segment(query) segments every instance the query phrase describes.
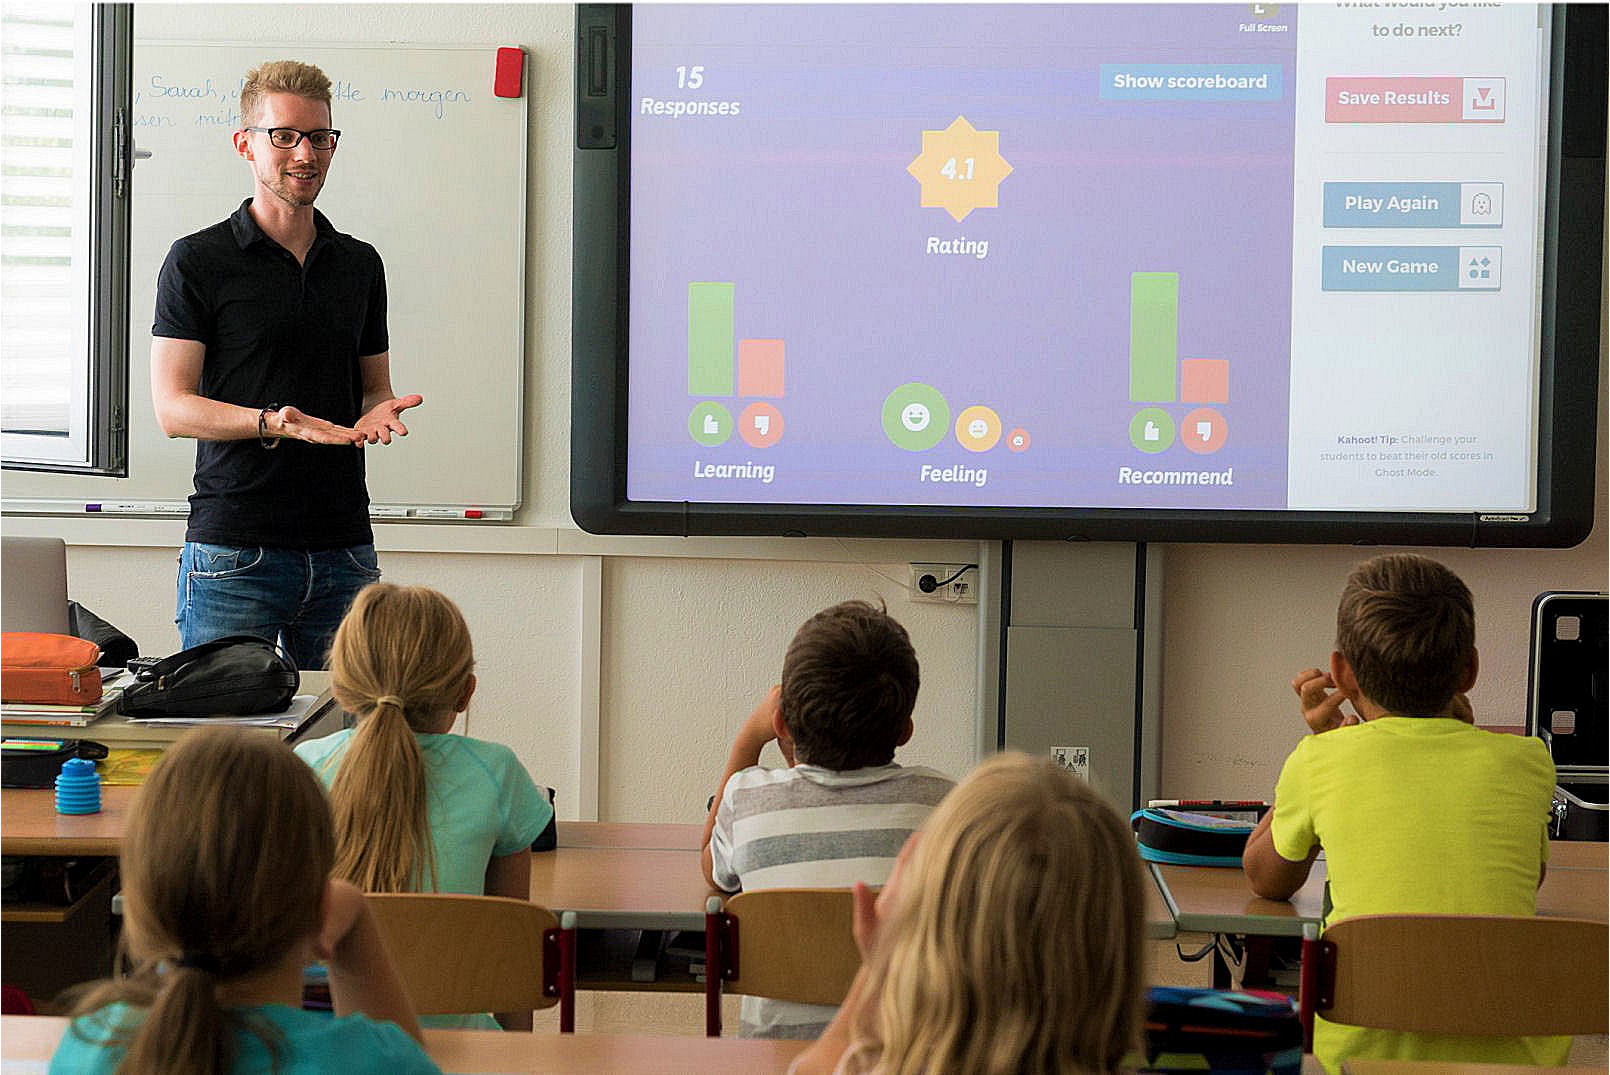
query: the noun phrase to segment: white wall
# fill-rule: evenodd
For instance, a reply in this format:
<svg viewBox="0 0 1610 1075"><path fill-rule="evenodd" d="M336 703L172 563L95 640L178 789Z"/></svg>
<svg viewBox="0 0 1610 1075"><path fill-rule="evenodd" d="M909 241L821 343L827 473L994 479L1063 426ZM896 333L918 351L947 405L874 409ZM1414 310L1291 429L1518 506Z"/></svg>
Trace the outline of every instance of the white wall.
<svg viewBox="0 0 1610 1075"><path fill-rule="evenodd" d="M1162 785L1169 796L1237 798L1269 796L1282 763L1305 730L1288 683L1305 666L1325 667L1334 637L1336 600L1351 564L1391 548L1181 545L1169 547L1165 557L1163 744ZM1550 590L1610 591L1610 466L1607 462L1607 381L1610 332L1603 296L1610 291L1610 265L1601 284L1596 520L1590 536L1578 547L1562 550L1447 549L1422 551L1435 556L1463 577L1475 598L1480 675L1470 696L1479 724L1519 730L1526 717L1531 603L1538 593Z"/></svg>
<svg viewBox="0 0 1610 1075"><path fill-rule="evenodd" d="M733 729L778 674L784 645L798 622L817 608L848 597L884 598L912 634L924 671L914 740L901 757L959 774L973 760L979 635L976 609L909 603L900 587L907 561L976 563L980 547L964 542L599 539L576 533L568 513L571 132L573 7L557 5L139 5L136 36L156 39L524 45L531 102L524 506L513 527L378 526L377 539L388 578L436 585L462 604L476 640L482 687L471 713L471 732L510 743L538 778L559 788L561 815L609 820L694 821L714 785ZM1300 730L1285 683L1296 669L1328 654L1335 598L1348 564L1371 550L1308 547L1172 546L1165 551L1164 791L1172 795L1263 795ZM6 533L60 534L69 540L72 593L135 636L147 653L172 652L175 557L183 525L169 520L7 518ZM1518 724L1524 703L1527 606L1533 593L1550 588L1606 588L1604 453L1600 453L1601 523L1584 547L1559 552L1462 551L1444 555L1477 592L1484 670L1476 701L1485 720ZM408 364L449 357L409 354L406 340L394 340L395 384L406 391ZM363 236L385 253L385 236Z"/></svg>

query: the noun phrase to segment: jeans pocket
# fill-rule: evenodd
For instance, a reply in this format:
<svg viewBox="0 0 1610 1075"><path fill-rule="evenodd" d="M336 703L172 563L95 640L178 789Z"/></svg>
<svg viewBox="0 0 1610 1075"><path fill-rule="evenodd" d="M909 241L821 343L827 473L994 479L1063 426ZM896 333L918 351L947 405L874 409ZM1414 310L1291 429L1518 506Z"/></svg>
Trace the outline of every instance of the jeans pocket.
<svg viewBox="0 0 1610 1075"><path fill-rule="evenodd" d="M370 582L378 581L382 577L375 548L372 544L348 547L342 550L351 564L353 570Z"/></svg>
<svg viewBox="0 0 1610 1075"><path fill-rule="evenodd" d="M194 578L229 578L247 574L263 562L264 552L262 546L239 547L196 542L190 545L189 575Z"/></svg>

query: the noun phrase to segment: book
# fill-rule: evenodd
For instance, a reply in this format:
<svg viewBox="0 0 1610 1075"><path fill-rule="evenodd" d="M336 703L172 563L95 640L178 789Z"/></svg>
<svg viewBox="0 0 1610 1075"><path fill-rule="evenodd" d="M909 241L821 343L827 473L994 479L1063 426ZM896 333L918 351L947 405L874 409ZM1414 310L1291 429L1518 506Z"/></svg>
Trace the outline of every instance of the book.
<svg viewBox="0 0 1610 1075"><path fill-rule="evenodd" d="M110 747L106 758L100 761L97 766L104 786L141 785L164 752L159 748L136 748Z"/></svg>
<svg viewBox="0 0 1610 1075"><path fill-rule="evenodd" d="M74 705L43 703L6 703L0 706L0 722L10 725L69 727L82 727L115 710L123 688L117 687L105 691L99 701L91 705Z"/></svg>

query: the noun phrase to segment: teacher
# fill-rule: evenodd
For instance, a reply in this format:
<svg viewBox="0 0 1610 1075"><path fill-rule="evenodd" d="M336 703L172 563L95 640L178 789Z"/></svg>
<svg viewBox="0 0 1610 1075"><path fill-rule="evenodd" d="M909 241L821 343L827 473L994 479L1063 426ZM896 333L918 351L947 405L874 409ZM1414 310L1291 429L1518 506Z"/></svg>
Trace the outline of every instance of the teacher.
<svg viewBox="0 0 1610 1075"><path fill-rule="evenodd" d="M235 150L251 167L254 193L226 220L174 242L159 275L151 357L152 393L157 419L166 436L197 439L193 496L179 569L176 620L184 647L238 632L278 640L301 668L322 668L337 625L359 588L380 578L369 519L362 447L407 434L400 413L423 402L419 395L396 398L390 381L384 269L375 248L340 232L313 206L330 168L341 132L332 128L330 81L316 66L277 60L248 71L240 93L241 129L232 134Z"/></svg>

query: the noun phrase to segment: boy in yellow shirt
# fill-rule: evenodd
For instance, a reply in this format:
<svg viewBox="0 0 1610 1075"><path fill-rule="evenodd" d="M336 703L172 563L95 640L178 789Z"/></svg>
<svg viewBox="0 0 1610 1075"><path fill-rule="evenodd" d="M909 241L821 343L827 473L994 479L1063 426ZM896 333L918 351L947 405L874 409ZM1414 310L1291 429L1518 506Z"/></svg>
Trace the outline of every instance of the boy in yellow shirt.
<svg viewBox="0 0 1610 1075"><path fill-rule="evenodd" d="M1401 913L1533 915L1548 851L1546 824L1555 778L1553 761L1541 739L1478 730L1466 695L1477 679L1473 602L1466 584L1441 564L1418 555L1387 555L1357 565L1342 591L1329 673L1307 668L1293 679L1305 720L1314 734L1300 742L1281 770L1273 807L1249 839L1242 864L1255 893L1286 900L1305 882L1316 854L1326 851L1331 923L1359 915ZM1332 1074L1347 1057L1366 1057L1544 1065L1564 1064L1571 1039L1432 1035L1355 1028L1316 1018L1314 1052Z"/></svg>

